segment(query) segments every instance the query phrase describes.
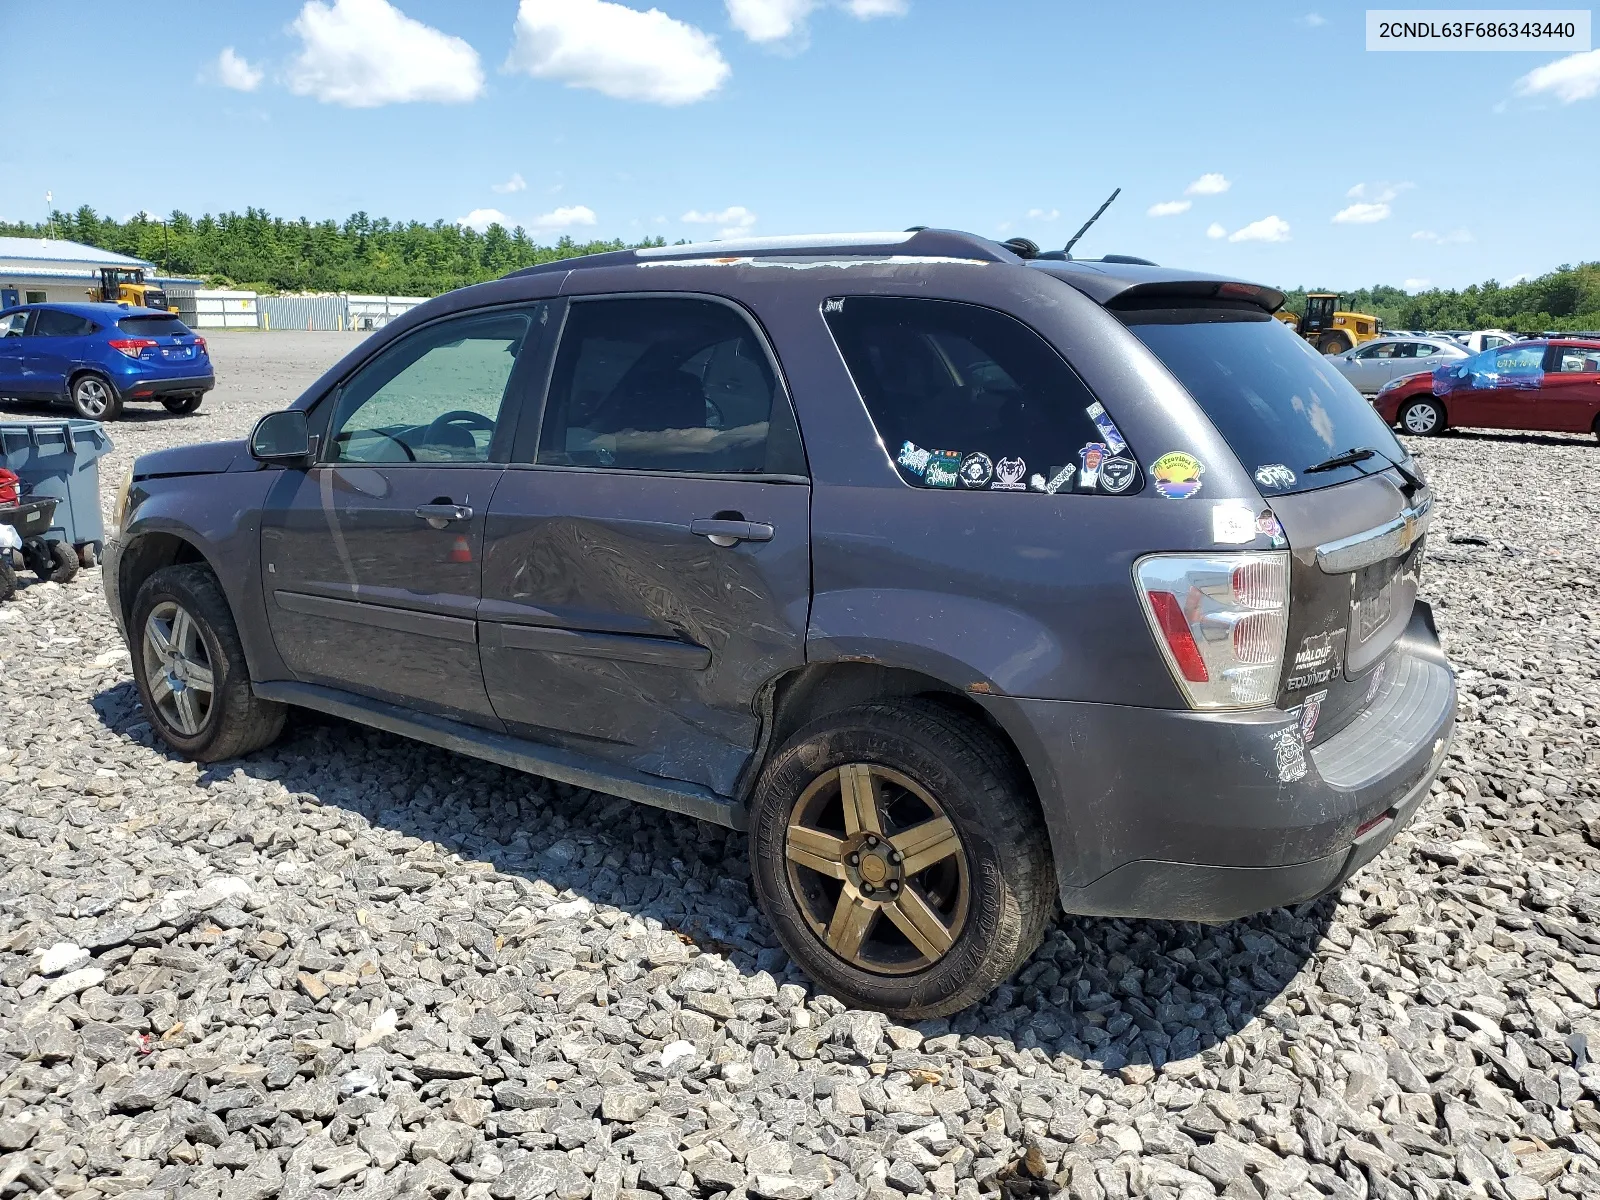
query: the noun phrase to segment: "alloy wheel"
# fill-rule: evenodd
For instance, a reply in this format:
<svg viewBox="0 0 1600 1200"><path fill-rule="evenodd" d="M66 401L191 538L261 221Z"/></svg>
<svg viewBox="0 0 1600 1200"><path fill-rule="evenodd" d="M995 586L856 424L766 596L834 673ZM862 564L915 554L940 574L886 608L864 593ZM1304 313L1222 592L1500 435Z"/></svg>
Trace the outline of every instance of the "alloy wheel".
<svg viewBox="0 0 1600 1200"><path fill-rule="evenodd" d="M104 415L109 406L109 391L102 381L91 376L80 380L76 387L76 398L80 411L91 417L100 417Z"/></svg>
<svg viewBox="0 0 1600 1200"><path fill-rule="evenodd" d="M195 737L202 731L212 708L215 686L211 660L197 622L184 608L172 601L163 601L152 609L144 625L143 660L151 699L163 721L183 737Z"/></svg>
<svg viewBox="0 0 1600 1200"><path fill-rule="evenodd" d="M1438 422L1438 413L1431 404L1415 404L1406 409L1403 420L1406 431L1411 434L1424 435L1433 432Z"/></svg>
<svg viewBox="0 0 1600 1200"><path fill-rule="evenodd" d="M795 803L786 831L785 852L790 888L809 927L831 952L856 968L880 975L903 975L926 969L942 959L959 937L968 917L970 889L967 853L959 835L942 807L927 790L901 773L876 763L850 763L824 773L810 784Z"/></svg>

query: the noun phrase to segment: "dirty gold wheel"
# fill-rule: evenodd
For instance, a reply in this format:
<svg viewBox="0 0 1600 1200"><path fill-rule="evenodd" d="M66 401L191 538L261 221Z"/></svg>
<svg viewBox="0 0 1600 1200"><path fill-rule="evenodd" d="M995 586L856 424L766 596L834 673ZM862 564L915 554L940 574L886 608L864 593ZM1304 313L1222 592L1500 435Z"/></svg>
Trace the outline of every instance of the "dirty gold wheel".
<svg viewBox="0 0 1600 1200"><path fill-rule="evenodd" d="M851 762L818 777L796 803L787 828L785 852L790 885L810 928L842 960L865 970L889 974L910 973L933 965L949 951L965 924L970 892L966 851L939 802L903 773L876 764Z"/></svg>
<svg viewBox="0 0 1600 1200"><path fill-rule="evenodd" d="M821 718L800 730L775 754L757 785L750 827L753 875L761 904L786 951L813 979L847 1002L909 1019L948 1014L984 997L1036 947L1055 903L1055 882L1047 835L1029 782L991 729L938 701L916 699L872 704Z"/></svg>

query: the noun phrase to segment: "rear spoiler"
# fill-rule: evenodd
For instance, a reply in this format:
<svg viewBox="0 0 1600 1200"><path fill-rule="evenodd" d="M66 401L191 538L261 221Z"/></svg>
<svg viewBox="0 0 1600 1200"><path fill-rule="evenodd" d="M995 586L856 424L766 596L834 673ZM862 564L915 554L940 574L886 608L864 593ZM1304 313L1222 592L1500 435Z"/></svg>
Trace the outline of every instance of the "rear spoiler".
<svg viewBox="0 0 1600 1200"><path fill-rule="evenodd" d="M1270 313L1276 312L1285 302L1285 293L1266 286L1233 281L1191 280L1136 284L1106 302L1106 308L1123 311L1155 308L1221 305L1249 305Z"/></svg>

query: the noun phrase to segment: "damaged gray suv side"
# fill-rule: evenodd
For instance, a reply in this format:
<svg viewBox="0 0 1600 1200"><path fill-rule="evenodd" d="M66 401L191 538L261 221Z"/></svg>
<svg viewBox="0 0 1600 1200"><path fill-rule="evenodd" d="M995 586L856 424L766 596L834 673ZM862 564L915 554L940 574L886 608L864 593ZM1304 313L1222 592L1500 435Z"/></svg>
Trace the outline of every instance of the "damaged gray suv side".
<svg viewBox="0 0 1600 1200"><path fill-rule="evenodd" d="M847 1001L911 1018L948 1013L983 997L1034 949L1054 911L1217 922L1326 894L1382 850L1426 796L1452 732L1457 692L1418 585L1432 497L1414 462L1352 387L1271 314L1283 298L1272 289L1143 264L1030 259L966 233L927 231L649 248L554 263L430 300L365 341L286 411L263 418L249 442L191 446L141 457L125 490L103 574L152 726L175 751L205 761L246 754L276 738L287 706L306 707L528 771L748 831L755 893L783 947L815 980Z"/></svg>

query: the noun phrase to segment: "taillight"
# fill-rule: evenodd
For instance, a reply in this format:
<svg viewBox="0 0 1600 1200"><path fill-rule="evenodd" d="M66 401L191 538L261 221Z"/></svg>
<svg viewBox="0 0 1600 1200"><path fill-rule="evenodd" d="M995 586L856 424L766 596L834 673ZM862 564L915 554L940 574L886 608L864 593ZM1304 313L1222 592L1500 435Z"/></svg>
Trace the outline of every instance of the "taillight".
<svg viewBox="0 0 1600 1200"><path fill-rule="evenodd" d="M21 489L20 478L16 473L8 469L0 469L0 505L17 505L20 501Z"/></svg>
<svg viewBox="0 0 1600 1200"><path fill-rule="evenodd" d="M152 339L138 338L128 338L124 339L111 339L108 344L130 358L140 358L145 350L157 347L158 343Z"/></svg>
<svg viewBox="0 0 1600 1200"><path fill-rule="evenodd" d="M207 343L203 337L196 336L194 343L197 350L201 353L206 353L207 349Z"/></svg>
<svg viewBox="0 0 1600 1200"><path fill-rule="evenodd" d="M1283 660L1289 605L1289 561L1287 552L1245 552L1202 556L1158 554L1141 559L1136 567L1136 581L1153 631L1174 677L1190 706L1197 709L1249 708L1268 704L1275 698Z"/></svg>

